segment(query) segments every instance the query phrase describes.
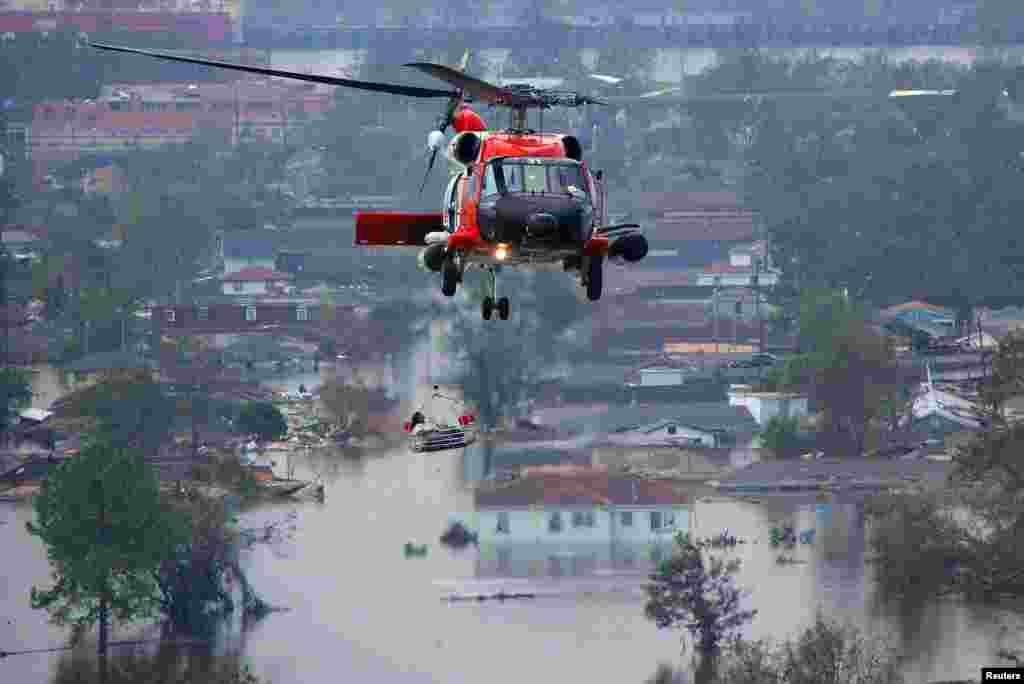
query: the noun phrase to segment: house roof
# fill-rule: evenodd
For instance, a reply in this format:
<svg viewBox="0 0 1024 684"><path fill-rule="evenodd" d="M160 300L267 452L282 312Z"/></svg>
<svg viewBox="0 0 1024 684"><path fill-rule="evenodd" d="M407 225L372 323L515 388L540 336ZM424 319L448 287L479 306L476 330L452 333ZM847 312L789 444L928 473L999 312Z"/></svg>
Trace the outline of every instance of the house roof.
<svg viewBox="0 0 1024 684"><path fill-rule="evenodd" d="M672 484L664 481L648 480L624 474L614 474L603 470L590 468L577 468L560 472L556 469L527 469L523 478L493 489L476 491L475 503L478 508L490 508L536 506L579 506L610 505L625 506L684 505L688 503L688 497L677 492Z"/></svg>
<svg viewBox="0 0 1024 684"><path fill-rule="evenodd" d="M2 232L2 240L3 244L17 245L20 244L30 244L39 242L43 239L39 234L34 231L18 227L5 228Z"/></svg>
<svg viewBox="0 0 1024 684"><path fill-rule="evenodd" d="M733 406L723 402L694 402L690 403L665 403L613 408L602 415L565 421L562 427L572 432L599 432L605 434L648 426L663 421L672 421L678 424L705 431L752 432L758 430L758 425L747 408L742 406Z"/></svg>
<svg viewBox="0 0 1024 684"><path fill-rule="evenodd" d="M883 309L880 313L884 316L894 316L913 311L924 311L930 313L947 316L952 316L953 312L949 309L933 305L923 302L915 300Z"/></svg>
<svg viewBox="0 0 1024 684"><path fill-rule="evenodd" d="M750 274L754 274L754 268L751 266L745 266L733 265L729 263L713 263L704 267L703 271L706 273L727 273Z"/></svg>
<svg viewBox="0 0 1024 684"><path fill-rule="evenodd" d="M111 370L124 370L147 369L152 368L154 364L138 355L132 352L110 351L91 354L66 365L64 369L77 372L87 372Z"/></svg>
<svg viewBox="0 0 1024 684"><path fill-rule="evenodd" d="M264 234L264 231L248 230L240 230L223 233L223 251L225 258L235 259L254 258L263 257L274 258L279 240L274 236Z"/></svg>
<svg viewBox="0 0 1024 684"><path fill-rule="evenodd" d="M637 194L634 204L639 210L664 212L676 210L715 209L738 209L742 207L741 200L735 192L729 191L704 191L702 192L645 192Z"/></svg>
<svg viewBox="0 0 1024 684"><path fill-rule="evenodd" d="M667 244L674 242L701 241L724 242L745 242L754 240L757 234L757 229L752 215L716 215L712 212L703 212L682 216L666 217L656 221L654 227L654 232L659 242Z"/></svg>
<svg viewBox="0 0 1024 684"><path fill-rule="evenodd" d="M59 465L60 461L52 461L45 459L37 459L22 464L0 475L0 482L6 483L29 482L37 482L44 479Z"/></svg>
<svg viewBox="0 0 1024 684"><path fill-rule="evenodd" d="M19 417L29 421L40 422L44 421L54 414L50 411L37 408L30 408L24 410L19 413Z"/></svg>
<svg viewBox="0 0 1024 684"><path fill-rule="evenodd" d="M247 282L270 281L289 280L293 279L293 275L258 266L247 267L223 277L221 281L228 282Z"/></svg>

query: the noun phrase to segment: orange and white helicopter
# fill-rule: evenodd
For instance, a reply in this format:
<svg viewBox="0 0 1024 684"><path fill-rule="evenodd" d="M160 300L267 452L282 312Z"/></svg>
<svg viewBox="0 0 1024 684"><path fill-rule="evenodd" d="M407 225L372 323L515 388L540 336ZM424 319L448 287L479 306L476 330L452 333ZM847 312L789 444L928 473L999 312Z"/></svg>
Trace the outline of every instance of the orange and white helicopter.
<svg viewBox="0 0 1024 684"><path fill-rule="evenodd" d="M428 176L439 151L451 161L454 170L443 199L441 213L365 212L356 213L355 245L368 246L418 247L420 264L441 275L441 292L452 297L467 271L476 268L488 274L488 291L482 302L482 317L489 320L495 312L502 321L510 318L509 298L498 296L497 277L502 267L525 268L554 267L575 273L591 302L601 298L604 261L637 262L647 256L648 243L637 224L607 225L607 193L600 171L592 172L583 158L583 148L575 136L529 129L528 110L539 110L541 128L544 110L555 106L576 107L603 102L574 92L537 88L528 84L500 86L464 74L468 53L457 68L422 61L406 64L455 87L452 91L299 73L90 42L91 47L265 75L421 98L448 98L447 108L428 138ZM503 130L491 130L466 103L473 101L510 110L509 126ZM457 134L445 146L445 132L450 126Z"/></svg>

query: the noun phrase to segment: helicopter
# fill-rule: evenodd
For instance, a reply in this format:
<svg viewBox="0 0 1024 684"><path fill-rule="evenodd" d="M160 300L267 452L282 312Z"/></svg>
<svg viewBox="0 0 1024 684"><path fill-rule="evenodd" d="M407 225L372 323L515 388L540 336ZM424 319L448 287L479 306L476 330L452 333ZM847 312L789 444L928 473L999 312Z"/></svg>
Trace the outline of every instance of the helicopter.
<svg viewBox="0 0 1024 684"><path fill-rule="evenodd" d="M638 223L608 225L607 190L601 171L591 171L583 157L583 146L574 135L542 131L544 109L604 104L599 99L575 92L541 88L525 83L496 85L465 74L468 51L457 68L424 61L405 64L454 87L452 91L294 72L184 56L136 48L89 42L94 48L253 73L418 98L448 99L447 107L426 140L430 155L421 193L439 152L445 156L455 170L447 185L440 213L357 211L355 218L355 246L418 248L419 265L441 275L441 294L452 298L467 272L475 268L486 273L486 292L480 309L484 320L510 318L510 300L498 293L498 275L503 267L525 269L552 268L575 274L589 301L601 299L604 262L635 263L645 258L649 245ZM510 111L508 127L491 130L480 115L468 106L473 101ZM528 111L539 111L538 131L528 127ZM453 138L445 145L447 128L455 130Z"/></svg>

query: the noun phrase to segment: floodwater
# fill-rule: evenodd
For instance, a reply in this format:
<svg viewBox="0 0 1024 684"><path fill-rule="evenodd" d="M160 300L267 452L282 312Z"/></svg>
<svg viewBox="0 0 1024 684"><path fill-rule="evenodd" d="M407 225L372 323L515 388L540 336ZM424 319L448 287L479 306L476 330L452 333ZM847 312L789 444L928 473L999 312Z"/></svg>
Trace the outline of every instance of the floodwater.
<svg viewBox="0 0 1024 684"><path fill-rule="evenodd" d="M478 578L477 551L450 552L436 542L452 516L464 517L473 511L472 485L464 473L480 473L482 454L473 450L415 454L402 449L354 457L331 451L298 456L297 476L322 475L327 486L325 503L296 502L245 513L248 525L281 518L296 510L298 530L291 541L246 552L244 562L254 587L271 603L288 609L267 617L246 634L242 646L249 666L276 684L325 684L346 681L520 684L524 681L580 681L643 682L659 661L679 662L679 641L676 633L658 630L643 617L643 559L633 572L602 571L587 577ZM741 538L758 541L733 550L744 562L739 582L751 590L749 605L760 612L747 631L750 638L786 638L811 622L816 609L888 637L903 653L909 682L976 677L980 667L998 664L997 649L1016 646L1006 638L1024 633L1024 619L1007 611L945 602L914 610L876 600L865 565L865 528L856 504L777 498L759 502L695 501L688 523L699 537L726 530ZM24 532L31 508L0 503L0 546L8 550L0 592L0 651L60 645L63 633L29 608L28 585L49 579L44 549ZM775 564L776 553L767 543L769 529L780 522L817 531L814 545L796 547L796 557L807 562L783 567ZM0 682L44 682L59 656L40 654L0 659ZM450 604L440 600L451 591L522 591L525 585L558 590L536 600ZM427 557L405 559L402 548L406 542L429 544Z"/></svg>

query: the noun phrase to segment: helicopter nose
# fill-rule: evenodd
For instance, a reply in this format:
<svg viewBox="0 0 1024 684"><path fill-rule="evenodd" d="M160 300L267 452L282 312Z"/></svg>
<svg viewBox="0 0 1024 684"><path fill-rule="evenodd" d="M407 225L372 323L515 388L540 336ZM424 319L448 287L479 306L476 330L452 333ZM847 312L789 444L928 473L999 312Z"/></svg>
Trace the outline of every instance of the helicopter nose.
<svg viewBox="0 0 1024 684"><path fill-rule="evenodd" d="M558 219L550 213L542 212L538 212L529 215L526 222L528 234L537 237L542 237L549 236L558 230Z"/></svg>

